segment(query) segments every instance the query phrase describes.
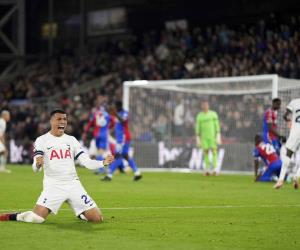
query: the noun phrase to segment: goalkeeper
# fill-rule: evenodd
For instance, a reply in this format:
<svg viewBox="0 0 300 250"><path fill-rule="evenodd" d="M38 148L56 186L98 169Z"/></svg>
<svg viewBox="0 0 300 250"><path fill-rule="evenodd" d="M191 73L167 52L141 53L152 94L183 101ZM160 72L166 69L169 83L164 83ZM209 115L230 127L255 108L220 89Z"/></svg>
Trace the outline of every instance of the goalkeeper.
<svg viewBox="0 0 300 250"><path fill-rule="evenodd" d="M209 153L211 150L212 154L213 175L217 174L216 170L217 162L217 145L221 144L220 125L218 115L216 112L209 109L209 104L207 100L201 101L201 107L202 111L198 113L196 119L196 123L195 128L197 145L202 149L204 154L205 170L204 175L210 175L211 161L210 163Z"/></svg>

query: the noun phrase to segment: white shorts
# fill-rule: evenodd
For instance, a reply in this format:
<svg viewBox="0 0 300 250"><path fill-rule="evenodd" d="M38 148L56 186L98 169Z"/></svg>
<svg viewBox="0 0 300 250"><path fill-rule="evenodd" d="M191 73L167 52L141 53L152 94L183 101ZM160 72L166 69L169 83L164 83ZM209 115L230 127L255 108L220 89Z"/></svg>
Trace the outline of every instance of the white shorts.
<svg viewBox="0 0 300 250"><path fill-rule="evenodd" d="M96 208L97 204L93 200L87 193L82 185L79 180L74 180L74 181L65 185L58 185L50 184L44 185L44 189L41 194L36 204L43 206L51 210L52 213L56 214L63 203L66 202L70 205L74 212L76 216L80 215L83 212L92 208Z"/></svg>
<svg viewBox="0 0 300 250"><path fill-rule="evenodd" d="M6 149L5 145L1 142L0 143L0 153L4 153L2 152L6 151Z"/></svg>
<svg viewBox="0 0 300 250"><path fill-rule="evenodd" d="M286 143L286 148L289 149L294 152L296 151L300 143L300 130L298 129L291 129L288 139Z"/></svg>

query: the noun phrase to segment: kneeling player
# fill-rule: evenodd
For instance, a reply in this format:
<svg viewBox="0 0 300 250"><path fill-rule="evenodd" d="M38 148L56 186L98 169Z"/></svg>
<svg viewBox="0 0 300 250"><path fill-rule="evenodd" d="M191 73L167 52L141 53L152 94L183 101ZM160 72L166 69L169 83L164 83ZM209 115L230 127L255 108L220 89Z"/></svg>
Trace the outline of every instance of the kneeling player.
<svg viewBox="0 0 300 250"><path fill-rule="evenodd" d="M272 181L274 180L274 176L279 177L280 172L282 163L279 157L276 152L275 148L269 143L265 143L260 135L256 135L255 138L255 148L253 154L255 158L254 164L255 172L255 180L258 181L267 182ZM260 158L264 161L267 166L266 170L261 174L258 174L258 167L259 163L258 159Z"/></svg>
<svg viewBox="0 0 300 250"><path fill-rule="evenodd" d="M80 144L75 137L64 134L67 124L67 116L65 112L61 110L54 110L51 114L50 122L51 126L51 130L47 133L37 138L35 142L34 161L32 166L34 171L38 171L42 166L44 170L43 190L33 210L19 213L4 214L0 215L0 220L14 220L35 223L43 223L51 211L55 215L63 203L66 202L71 206L76 216L84 220L95 222L101 222L103 218L100 210L81 184L77 175L74 161L78 160L80 164L90 169L97 169L108 165L114 161L113 156L109 156L103 161L92 160L82 150Z"/></svg>

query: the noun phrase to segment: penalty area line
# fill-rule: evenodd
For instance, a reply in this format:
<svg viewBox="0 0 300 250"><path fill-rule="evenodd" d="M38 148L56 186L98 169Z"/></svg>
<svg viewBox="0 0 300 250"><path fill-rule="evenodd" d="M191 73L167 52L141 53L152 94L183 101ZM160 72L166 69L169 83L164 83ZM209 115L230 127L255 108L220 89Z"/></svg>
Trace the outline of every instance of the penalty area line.
<svg viewBox="0 0 300 250"><path fill-rule="evenodd" d="M140 210L171 209L224 209L233 208L231 209L240 208L279 208L300 207L300 204L267 204L265 205L210 205L190 206L152 206L146 207L148 206L132 207L115 207L99 208L102 210ZM18 209L0 209L0 212L17 211L27 211L32 209L24 209L20 208ZM59 211L68 211L71 209L59 209Z"/></svg>

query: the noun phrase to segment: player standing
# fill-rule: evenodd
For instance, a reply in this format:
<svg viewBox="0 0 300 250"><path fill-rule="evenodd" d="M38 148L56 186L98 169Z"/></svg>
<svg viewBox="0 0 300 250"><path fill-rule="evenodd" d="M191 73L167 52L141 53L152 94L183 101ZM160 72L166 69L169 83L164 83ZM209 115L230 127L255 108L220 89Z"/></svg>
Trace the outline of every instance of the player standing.
<svg viewBox="0 0 300 250"><path fill-rule="evenodd" d="M108 138L109 128L111 120L111 118L107 111L106 111L104 106L101 104L102 99L98 99L97 101L98 103L97 107L93 109L88 122L84 129L84 132L82 137L84 141L89 130L92 126L94 128L93 133L93 137L94 137L97 150L96 160L103 160L106 153L107 153L108 147ZM97 169L99 170L95 172L97 173L101 173L101 169Z"/></svg>
<svg viewBox="0 0 300 250"><path fill-rule="evenodd" d="M253 154L255 158L254 162L255 176L255 180L258 181L266 182L273 181L274 175L278 177L279 177L280 172L282 164L282 163L274 148L272 144L268 143L265 143L260 135L256 135L255 138L255 148ZM261 158L264 162L266 164L267 168L262 174L258 174L259 158Z"/></svg>
<svg viewBox="0 0 300 250"><path fill-rule="evenodd" d="M286 148L286 154L281 156L283 164L279 179L275 185L274 188L278 189L282 187L284 182L284 178L288 167L291 161L291 158L293 154L299 146L300 144L300 98L296 98L298 99L293 99L288 105L286 109L286 111L284 115L284 120L288 122L291 122L291 126L289 136L285 146ZM299 167L296 174L294 177L294 188L297 189L298 187L298 181L300 177L300 169Z"/></svg>
<svg viewBox="0 0 300 250"><path fill-rule="evenodd" d="M6 125L10 120L10 115L9 111L5 110L4 109L1 113L0 122L0 172L8 173L12 172L10 170L6 169L6 164L7 160L8 152L5 145L5 137Z"/></svg>
<svg viewBox="0 0 300 250"><path fill-rule="evenodd" d="M280 109L281 105L281 99L275 97L272 101L272 107L269 108L265 111L263 121L263 139L265 143L271 143L274 147L278 155L280 155L281 142L279 141L283 138L277 130L277 126L278 120L277 122L278 110Z"/></svg>
<svg viewBox="0 0 300 250"><path fill-rule="evenodd" d="M216 112L209 109L209 105L208 101L204 100L201 104L202 111L197 115L195 128L196 132L196 140L199 147L203 149L204 154L205 170L205 176L210 174L209 170L211 165L209 157L209 153L211 150L213 157L213 175L216 175L217 159L217 144L221 144L220 125L218 116Z"/></svg>
<svg viewBox="0 0 300 250"><path fill-rule="evenodd" d="M56 214L63 203L66 202L71 206L77 216L81 219L94 222L99 222L103 221L102 215L96 204L83 187L77 175L74 161L78 160L80 164L90 169L97 169L110 164L113 160L113 156L109 155L104 161L91 160L88 156L82 149L80 144L75 137L68 135L64 133L67 125L67 114L61 110L54 110L51 114L50 122L51 126L51 130L47 133L37 138L35 142L33 169L36 173L42 166L44 170L43 190L33 210L20 213L4 214L0 215L0 220L14 220L35 223L43 223L47 217L51 212Z"/></svg>
<svg viewBox="0 0 300 250"><path fill-rule="evenodd" d="M142 176L133 158L129 157L129 152L131 140L131 134L129 129L129 125L128 112L124 110L122 106L123 106L122 102L117 101L114 107L111 112L114 118L115 122L114 127L116 143L115 148L115 156L116 158L115 162L111 164L108 170L108 174L101 180L110 181L117 167L123 165L123 157L127 161L134 173L134 181L141 180Z"/></svg>

